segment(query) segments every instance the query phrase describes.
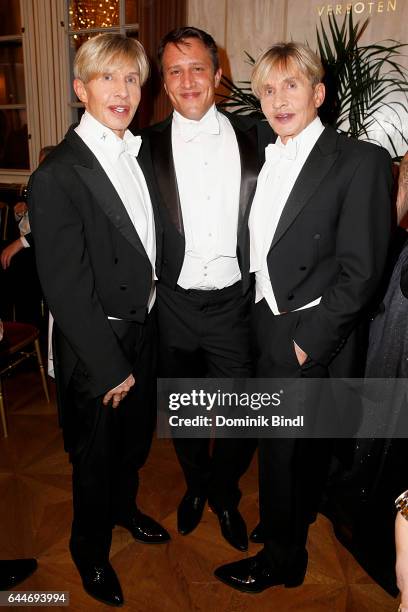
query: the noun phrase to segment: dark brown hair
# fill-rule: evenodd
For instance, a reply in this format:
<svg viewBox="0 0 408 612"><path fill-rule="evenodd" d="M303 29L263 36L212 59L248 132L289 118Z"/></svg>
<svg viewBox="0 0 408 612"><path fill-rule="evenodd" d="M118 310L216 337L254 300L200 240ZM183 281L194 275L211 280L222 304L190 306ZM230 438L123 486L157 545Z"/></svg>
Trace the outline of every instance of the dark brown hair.
<svg viewBox="0 0 408 612"><path fill-rule="evenodd" d="M162 72L162 58L166 45L172 43L179 47L180 44L189 45L188 38L194 38L199 39L209 51L214 69L214 73L220 68L217 45L211 35L200 29L194 27L186 26L174 29L165 35L161 40L158 49L158 58L161 74Z"/></svg>

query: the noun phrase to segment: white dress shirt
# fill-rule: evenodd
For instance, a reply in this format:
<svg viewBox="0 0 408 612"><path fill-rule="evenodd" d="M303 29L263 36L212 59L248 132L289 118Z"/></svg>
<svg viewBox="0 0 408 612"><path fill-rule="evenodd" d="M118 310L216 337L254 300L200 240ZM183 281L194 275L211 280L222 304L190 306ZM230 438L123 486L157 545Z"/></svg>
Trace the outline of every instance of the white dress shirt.
<svg viewBox="0 0 408 612"><path fill-rule="evenodd" d="M22 216L19 221L18 225L20 234L20 240L24 248L28 248L31 246L30 245L25 237L26 235L27 234L31 232L29 221L28 211L26 211Z"/></svg>
<svg viewBox="0 0 408 612"><path fill-rule="evenodd" d="M250 271L255 272L256 286L255 302L259 302L264 297L275 316L280 314L269 275L267 260L269 250L284 207L297 178L306 160L324 129L320 120L317 116L299 135L290 140L284 145L278 136L276 143L267 146L265 150L265 161L258 178L257 187L253 202L249 219L250 243ZM297 309L300 310L319 304L321 297Z"/></svg>
<svg viewBox="0 0 408 612"><path fill-rule="evenodd" d="M96 157L104 170L120 198L137 232L152 266L152 290L149 298L148 307L149 313L154 303L156 294L155 285L156 276L155 271L156 249L154 217L150 196L143 173L136 159L141 143L141 138L133 136L127 129L122 140L114 132L95 119L92 115L85 111L78 126L75 130Z"/></svg>
<svg viewBox="0 0 408 612"><path fill-rule="evenodd" d="M183 219L185 238L185 257L178 281L179 285L185 289L195 289L210 290L219 289L232 285L240 279L241 275L236 255L241 171L239 150L234 130L226 117L213 105L200 121L188 120L174 110L172 126L172 148Z"/></svg>

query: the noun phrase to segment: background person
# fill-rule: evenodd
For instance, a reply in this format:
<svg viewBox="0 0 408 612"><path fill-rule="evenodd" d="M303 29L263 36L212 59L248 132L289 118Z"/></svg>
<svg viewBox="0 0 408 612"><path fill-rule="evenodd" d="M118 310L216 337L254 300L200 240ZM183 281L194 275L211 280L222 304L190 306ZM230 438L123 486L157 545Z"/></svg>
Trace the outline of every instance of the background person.
<svg viewBox="0 0 408 612"><path fill-rule="evenodd" d="M20 201L15 204L14 211L16 218L19 222L20 237L13 241L8 246L4 248L1 254L0 259L3 269L7 269L10 265L12 260L15 255L25 248L28 248L32 246L32 239L28 216L28 208L25 201ZM39 165L46 157L54 148L54 146L45 146L40 150L39 157Z"/></svg>
<svg viewBox="0 0 408 612"><path fill-rule="evenodd" d="M399 612L408 612L408 517L406 509L406 504L408 496L408 492L406 490L400 497L402 497L404 502L404 509L397 512L395 522L395 535L396 557L396 572L397 584L401 594L401 603L399 608Z"/></svg>
<svg viewBox="0 0 408 612"><path fill-rule="evenodd" d="M407 362L408 350L407 318L408 314L408 256L407 233L402 227L395 227L388 255L387 270L371 317L365 374L368 389L377 387L377 383L371 383L369 379L391 379L379 383L385 394L380 401L386 401L388 413L386 438L376 436L343 441L345 449L343 462L335 462L326 489L322 510L332 522L338 539L355 557L369 575L391 595L396 596L398 591L395 569L396 557L394 532L399 522L397 552L401 553L397 565L397 580L402 592L406 589L407 565L405 552L408 547L404 540L405 526L396 514L393 501L407 485L405 473L408 459L408 447L406 439L401 436L406 429L407 402L404 382L408 374ZM408 155L406 154L400 163L400 172L394 172L393 216L401 223L408 209ZM366 414L367 422L371 426L372 418L369 410Z"/></svg>
<svg viewBox="0 0 408 612"><path fill-rule="evenodd" d="M396 204L397 212L397 222L399 223L403 222L406 215L408 211L408 151L401 161L399 169L398 180L398 188Z"/></svg>
<svg viewBox="0 0 408 612"><path fill-rule="evenodd" d="M0 280L2 287L2 306L4 310L4 318L13 319L23 322L28 322L41 327L44 320L44 303L35 263L35 257L26 201L18 201L13 208L20 236L15 239L2 250L0 257L0 262L2 269L0 273ZM39 165L54 146L48 146L41 149L39 156ZM23 188L22 196L26 197L27 188Z"/></svg>

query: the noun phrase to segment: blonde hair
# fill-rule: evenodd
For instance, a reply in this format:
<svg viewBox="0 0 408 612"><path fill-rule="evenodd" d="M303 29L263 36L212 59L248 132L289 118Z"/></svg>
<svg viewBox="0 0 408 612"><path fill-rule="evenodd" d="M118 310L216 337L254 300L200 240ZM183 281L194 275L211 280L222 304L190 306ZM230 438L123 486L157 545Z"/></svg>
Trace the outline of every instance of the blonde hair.
<svg viewBox="0 0 408 612"><path fill-rule="evenodd" d="M266 85L271 69L275 67L287 69L290 64L295 65L309 80L313 87L322 81L324 74L324 70L320 59L317 54L304 44L295 42L279 43L272 46L259 57L255 64L251 79L251 85L253 93L257 98L261 98L264 86Z"/></svg>
<svg viewBox="0 0 408 612"><path fill-rule="evenodd" d="M100 74L109 67L117 65L125 61L134 61L138 67L141 86L147 80L149 73L149 63L144 49L140 42L132 38L125 37L119 34L109 33L103 33L87 40L79 49L76 54L74 62L74 77L86 83L97 75Z"/></svg>

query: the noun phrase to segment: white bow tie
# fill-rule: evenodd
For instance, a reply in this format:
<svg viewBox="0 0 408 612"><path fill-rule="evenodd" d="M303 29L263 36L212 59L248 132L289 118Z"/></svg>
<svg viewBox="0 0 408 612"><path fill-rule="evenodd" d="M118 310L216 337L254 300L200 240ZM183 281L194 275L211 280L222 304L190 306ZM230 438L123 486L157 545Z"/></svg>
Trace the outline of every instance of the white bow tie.
<svg viewBox="0 0 408 612"><path fill-rule="evenodd" d="M122 141L121 145L122 145L119 155L123 153L126 153L137 158L142 142L141 136L132 136Z"/></svg>
<svg viewBox="0 0 408 612"><path fill-rule="evenodd" d="M203 120L197 121L199 122L194 121L182 120L179 121L180 132L183 139L186 142L193 140L197 135L201 133L212 134L219 134L220 130L218 118L214 115L211 115Z"/></svg>
<svg viewBox="0 0 408 612"><path fill-rule="evenodd" d="M269 144L265 150L265 161L269 163L277 162L281 159L295 160L297 156L297 143L291 138L286 145Z"/></svg>

